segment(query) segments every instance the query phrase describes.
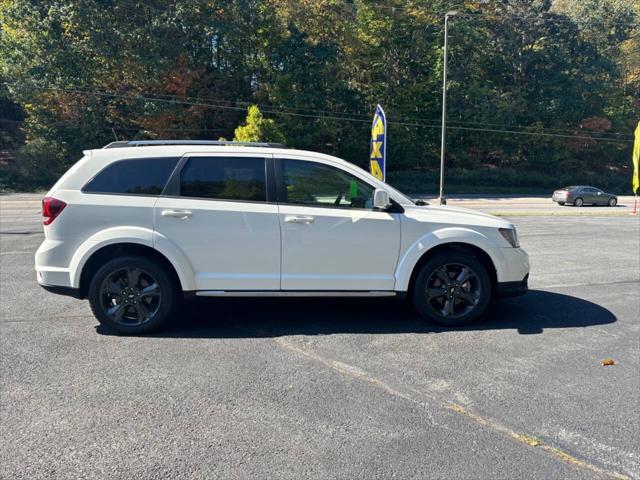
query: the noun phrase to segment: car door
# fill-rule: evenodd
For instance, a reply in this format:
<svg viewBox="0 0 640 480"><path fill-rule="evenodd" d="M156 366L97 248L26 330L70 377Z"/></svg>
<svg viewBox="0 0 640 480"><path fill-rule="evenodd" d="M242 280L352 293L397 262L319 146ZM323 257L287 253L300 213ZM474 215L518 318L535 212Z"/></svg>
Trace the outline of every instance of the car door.
<svg viewBox="0 0 640 480"><path fill-rule="evenodd" d="M394 290L394 272L398 259L400 244L400 214L373 210L372 199L375 187L353 172L332 164L293 156L282 155L276 160L276 173L282 237L282 270L281 285L283 290L344 291Z"/></svg>
<svg viewBox="0 0 640 480"><path fill-rule="evenodd" d="M597 194L597 189L589 187L584 189L584 199L585 203L595 204L599 203L600 199L598 195Z"/></svg>
<svg viewBox="0 0 640 480"><path fill-rule="evenodd" d="M182 158L154 209L154 222L156 234L164 237L183 253L190 263L195 275L195 282L197 290L278 290L280 286L280 229L277 205L269 192L267 178L272 167L270 155L220 154L190 154Z"/></svg>
<svg viewBox="0 0 640 480"><path fill-rule="evenodd" d="M599 189L595 188L593 188L593 202L598 205L606 205L608 201L608 197L607 196L604 192Z"/></svg>

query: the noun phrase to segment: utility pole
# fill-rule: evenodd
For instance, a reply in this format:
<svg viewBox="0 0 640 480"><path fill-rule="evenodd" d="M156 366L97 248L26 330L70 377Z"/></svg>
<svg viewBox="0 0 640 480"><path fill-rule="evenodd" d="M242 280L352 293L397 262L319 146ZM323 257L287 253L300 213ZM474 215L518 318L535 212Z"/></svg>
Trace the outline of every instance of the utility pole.
<svg viewBox="0 0 640 480"><path fill-rule="evenodd" d="M445 14L444 33L444 51L443 74L442 99L442 114L441 137L440 168L440 177L439 200L440 205L446 205L446 199L444 196L444 181L445 159L446 126L446 112L447 90L447 69L448 47L448 22L449 18L457 14L457 11L450 11Z"/></svg>

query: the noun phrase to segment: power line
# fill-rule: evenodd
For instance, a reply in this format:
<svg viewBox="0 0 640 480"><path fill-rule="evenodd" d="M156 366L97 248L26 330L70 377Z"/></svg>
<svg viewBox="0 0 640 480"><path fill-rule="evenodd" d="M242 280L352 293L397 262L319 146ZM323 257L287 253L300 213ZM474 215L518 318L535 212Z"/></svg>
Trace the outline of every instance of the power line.
<svg viewBox="0 0 640 480"><path fill-rule="evenodd" d="M230 106L236 106L240 104L248 106L255 105L262 109L265 108L271 108L271 106L249 101L232 101L207 97L182 96L165 94L155 94L147 92L138 92L146 95L150 95L156 97L168 97L174 99L192 100L199 102L210 102L213 104L233 104ZM364 120L370 121L372 115L355 112L343 112L321 109L313 109L305 107L296 107L278 106L278 111L312 112L320 114L319 116L324 117L328 115L336 116L347 115L351 117L360 117ZM560 132L568 132L572 133L580 129L584 130L584 133L595 133L599 135L622 136L628 135L628 132L611 131L603 132L592 129L585 129L582 127L566 128L539 127L544 130ZM522 129L539 128L535 126L504 124L464 120L448 120L448 122L466 125L478 125L504 127L509 129L516 128ZM441 119L437 118L427 119L429 118L397 116L395 121L400 122L406 121L411 122L428 122L440 125Z"/></svg>
<svg viewBox="0 0 640 480"><path fill-rule="evenodd" d="M228 109L244 111L247 107L238 107L237 104L252 105L257 105L263 112L277 114L285 114L287 110L294 111L289 115L332 119L336 120L341 119L348 121L359 121L363 123L371 121L371 115L353 112L344 112L296 107L275 107L248 101L240 101L234 102L229 100L200 97L184 96L146 92L138 92L141 98L174 103L173 99L178 99L181 104L200 105L209 107L218 106L222 109ZM500 130L525 129L538 128L534 126L518 125L493 123L482 121L456 120L452 119L448 122L465 125L473 125L497 127L505 127ZM132 97L104 91L88 90L84 86L72 90L53 87L43 87L32 85L33 88L58 91L66 91L74 93L104 94L108 96L131 98ZM440 129L440 118L431 119L417 117L397 116L394 123L401 124L424 122L432 123ZM585 134L595 134L615 137L628 136L628 132L613 131L603 132L592 129L583 129ZM540 127L544 130L555 132L563 132L575 136L580 127L572 128L564 128ZM317 113L320 115L304 115L300 112L310 112ZM527 133L548 133L546 132L532 132ZM5 85L10 84L4 81Z"/></svg>
<svg viewBox="0 0 640 480"><path fill-rule="evenodd" d="M146 131L153 132L223 132L227 130L220 128L161 128L138 126L140 127L130 126L121 126L116 125L100 127L106 130L110 130L111 128L115 128L119 131L138 131L142 132ZM39 125L46 126L60 126L68 128L77 128L82 127L86 124L76 122L71 120L58 120L58 121L43 123L39 123ZM0 118L0 122L18 124L23 124L27 123L27 120L16 120Z"/></svg>
<svg viewBox="0 0 640 480"><path fill-rule="evenodd" d="M46 90L57 91L112 98L119 98L133 100L154 101L173 104L198 106L215 109L225 109L237 111L240 110L245 111L243 107L226 106L213 104L209 104L204 102L191 102L183 100L156 98L141 96L135 96L112 93L101 91L90 91L75 89L67 89L51 87L34 87ZM519 131L498 129L491 129L475 127L453 126L448 126L447 129L522 135L562 138L570 138L601 141L612 143L622 143L619 141L609 138L575 135L555 134L551 133ZM352 117L343 117L323 115L316 115L281 111L269 109L264 109L263 112L278 115L282 115L309 118L366 123L370 123L369 119L356 118ZM388 123L410 127L421 128L441 129L441 127L436 125L427 125L423 123L408 122L389 120Z"/></svg>

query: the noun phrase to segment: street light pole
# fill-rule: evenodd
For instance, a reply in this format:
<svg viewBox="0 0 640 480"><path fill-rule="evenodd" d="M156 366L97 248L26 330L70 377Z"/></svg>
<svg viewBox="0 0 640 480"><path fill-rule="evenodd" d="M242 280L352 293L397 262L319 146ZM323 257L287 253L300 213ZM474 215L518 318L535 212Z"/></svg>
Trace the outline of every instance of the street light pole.
<svg viewBox="0 0 640 480"><path fill-rule="evenodd" d="M448 21L449 17L456 15L458 11L450 11L445 14L444 33L444 51L443 74L442 97L442 114L441 137L440 168L439 205L446 205L446 199L444 196L444 179L445 157L446 127L446 111L447 89L447 69L448 47Z"/></svg>

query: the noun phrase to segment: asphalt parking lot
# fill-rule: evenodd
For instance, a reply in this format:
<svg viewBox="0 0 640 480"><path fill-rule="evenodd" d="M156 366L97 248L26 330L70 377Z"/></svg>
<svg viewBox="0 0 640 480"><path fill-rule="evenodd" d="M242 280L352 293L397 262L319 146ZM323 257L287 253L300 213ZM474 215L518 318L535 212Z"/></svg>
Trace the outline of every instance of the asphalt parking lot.
<svg viewBox="0 0 640 480"><path fill-rule="evenodd" d="M150 337L118 337L98 326L85 302L49 294L36 285L32 256L42 237L36 198L6 196L0 207L0 478L594 478L640 478L640 222L638 216L510 216L519 229L521 243L531 256L530 294L493 305L484 323L460 331L429 326L395 300L218 299L192 303L170 330ZM614 359L617 365L602 367L602 359Z"/></svg>

